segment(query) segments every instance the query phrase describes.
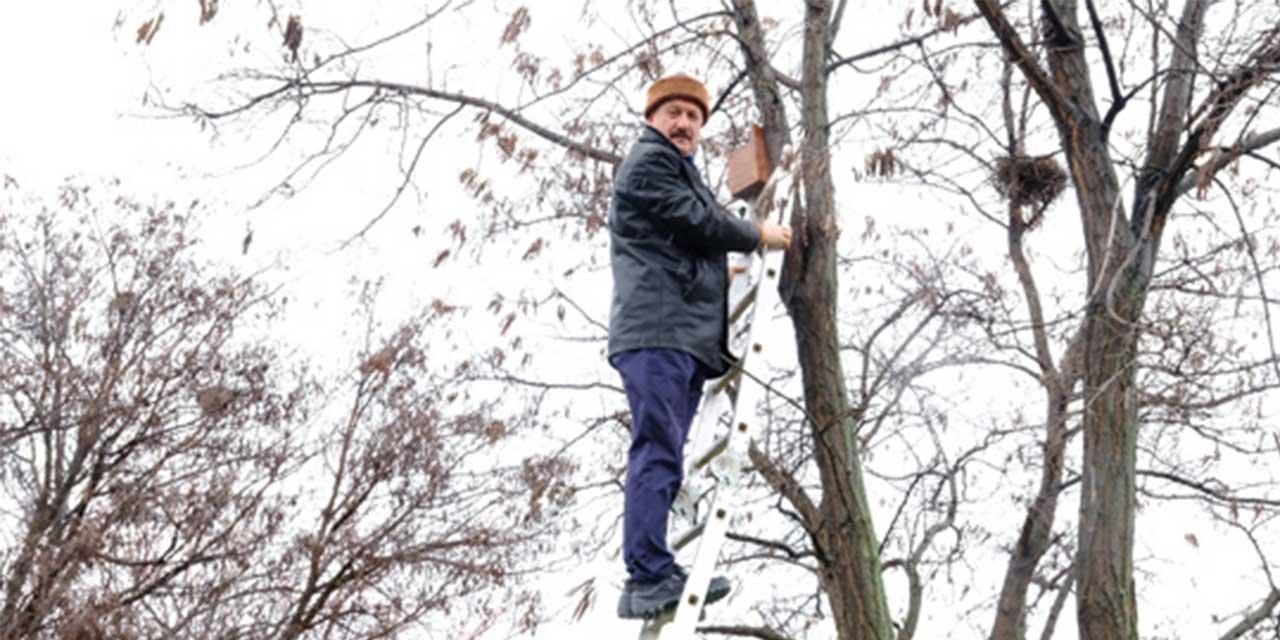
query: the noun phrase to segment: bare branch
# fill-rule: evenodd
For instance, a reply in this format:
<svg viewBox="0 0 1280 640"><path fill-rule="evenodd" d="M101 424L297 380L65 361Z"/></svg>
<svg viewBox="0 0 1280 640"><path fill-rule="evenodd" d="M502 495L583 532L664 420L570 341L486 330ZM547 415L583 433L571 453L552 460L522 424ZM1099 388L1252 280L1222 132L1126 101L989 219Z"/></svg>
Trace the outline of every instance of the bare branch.
<svg viewBox="0 0 1280 640"><path fill-rule="evenodd" d="M1272 612L1280 605L1280 589L1273 587L1269 594L1254 608L1245 614L1244 618L1221 636L1219 640L1239 640L1258 625L1266 621L1272 616Z"/></svg>
<svg viewBox="0 0 1280 640"><path fill-rule="evenodd" d="M1196 172L1186 174L1176 188L1175 197L1180 197L1191 191L1206 176L1213 176L1236 160L1241 155L1252 154L1280 140L1280 127L1263 132L1249 134L1245 140L1232 147L1215 149L1210 158Z"/></svg>
<svg viewBox="0 0 1280 640"><path fill-rule="evenodd" d="M1112 56L1108 39L1103 25L1096 8L1094 0L1085 0L1092 27L1097 37L1104 64L1112 99L1112 104L1104 118L1104 131L1109 129L1109 124L1124 106L1125 100L1120 88L1118 76Z"/></svg>
<svg viewBox="0 0 1280 640"><path fill-rule="evenodd" d="M898 41L844 57L830 63L826 68L826 73L831 74L842 67L914 46L920 45L937 36L954 32L958 27L966 25L982 16L975 13L962 17L952 26L942 26L921 34ZM1007 1L1004 5L1012 4Z"/></svg>
<svg viewBox="0 0 1280 640"><path fill-rule="evenodd" d="M1052 80L1044 69L1039 66L1035 56L1023 41L1005 14L1004 7L993 0L974 0L980 13L985 18L1009 57L1023 73L1029 84L1036 92L1058 122L1067 124L1073 120L1073 111L1065 96Z"/></svg>
<svg viewBox="0 0 1280 640"><path fill-rule="evenodd" d="M755 467L773 489L789 501L799 514L802 520L802 525L811 533L818 529L823 518L816 505L793 475L778 465L762 450L753 442L749 450L749 458Z"/></svg>
<svg viewBox="0 0 1280 640"><path fill-rule="evenodd" d="M1075 571L1068 572L1067 580L1060 587L1051 607L1041 634L1041 640L1051 640L1056 629L1057 622L1065 606L1067 599L1071 594L1074 586L1075 578Z"/></svg>
<svg viewBox="0 0 1280 640"><path fill-rule="evenodd" d="M1258 505L1272 507L1280 507L1280 500L1261 498L1234 496L1214 488L1205 483L1185 478L1170 472L1142 469L1138 469L1136 475L1156 478L1189 488L1208 496L1223 504Z"/></svg>
<svg viewBox="0 0 1280 640"><path fill-rule="evenodd" d="M764 627L732 626L704 626L696 628L699 633L710 634L717 634L729 636L756 638L762 640L793 640L788 636L784 635L772 629Z"/></svg>
<svg viewBox="0 0 1280 640"><path fill-rule="evenodd" d="M588 158L614 165L622 160L614 153L589 146L532 121L515 110L489 100L458 93L446 92L420 86L373 80L312 81L268 76L268 78L280 82L280 86L268 92L252 97L244 104L222 111L208 111L195 106L187 107L203 116L214 120L242 113L268 100L286 95L292 91L299 91L306 95L349 91L356 88L362 88L390 92L394 94L413 95L446 101L495 113L544 139Z"/></svg>
<svg viewBox="0 0 1280 640"><path fill-rule="evenodd" d="M353 235L341 243L340 248L347 248L355 241L364 237L371 228L385 217L398 201L405 190L411 182L423 152L431 140L442 127L446 123L466 107L460 103L455 109L439 119L427 134L423 137L416 150L408 168L404 170L402 178L390 200L379 213L367 220L363 226Z"/></svg>

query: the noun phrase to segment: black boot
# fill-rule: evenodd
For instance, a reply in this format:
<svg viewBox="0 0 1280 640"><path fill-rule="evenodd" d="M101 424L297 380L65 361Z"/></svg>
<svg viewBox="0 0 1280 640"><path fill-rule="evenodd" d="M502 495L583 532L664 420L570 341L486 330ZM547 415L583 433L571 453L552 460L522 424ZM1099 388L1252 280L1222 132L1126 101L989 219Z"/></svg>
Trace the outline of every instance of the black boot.
<svg viewBox="0 0 1280 640"><path fill-rule="evenodd" d="M662 581L651 583L642 583L631 580L627 580L618 604L618 617L628 619L642 618L649 619L674 610L678 604L688 577L684 569L677 564L673 573ZM728 580L722 576L716 576L711 579L705 598L707 605L716 602L727 596L731 589Z"/></svg>

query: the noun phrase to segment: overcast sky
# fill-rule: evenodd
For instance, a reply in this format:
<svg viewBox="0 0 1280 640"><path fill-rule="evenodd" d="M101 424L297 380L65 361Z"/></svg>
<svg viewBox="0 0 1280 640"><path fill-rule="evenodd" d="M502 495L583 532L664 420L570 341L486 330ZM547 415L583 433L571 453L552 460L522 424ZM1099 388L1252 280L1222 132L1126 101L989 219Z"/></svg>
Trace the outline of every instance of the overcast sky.
<svg viewBox="0 0 1280 640"><path fill-rule="evenodd" d="M213 26L196 28L194 0L167 7L166 23L149 48L132 42L139 5L61 0L35 2L7 2L0 6L0 78L6 96L0 103L0 171L16 178L24 189L47 192L68 176L91 182L117 176L141 195L154 193L164 197L200 196L216 203L217 220L205 224L211 252L250 269L277 264L309 312L299 331L312 332L319 345L339 332L345 321L341 292L351 274L397 273L392 291L478 301L492 292L469 281L467 264L447 278L423 268L426 251L405 234L415 215L412 198L368 243L335 253L335 243L353 230L354 214L374 212L387 198L387 178L352 165L332 174L293 200L273 200L254 210L247 209L279 173L236 171L255 154L239 144L215 145L188 120L155 119L156 111L143 103L143 95L160 87L174 95L206 81L225 61L228 33L255 11L236 15L236 3L227 1ZM1235 543L1202 535L1195 547L1183 541L1188 532L1171 525L1167 532L1147 531L1136 554L1141 557L1159 547L1160 555L1179 559L1157 579L1140 576L1145 606L1161 610L1173 602L1185 607L1199 590L1185 581L1222 570L1216 560ZM629 637L637 626L615 620L614 603L623 572L617 558L604 558L547 579L548 605L566 612L574 600L563 596L569 587L594 576L601 591L596 608L588 614L591 634L578 623L543 627L537 638ZM476 67L468 72L498 88L509 81L483 59L485 48L461 32L440 40L473 53ZM880 33L869 20L859 20L849 29L851 42L880 43ZM534 36L558 43L557 32L573 19L570 13L556 20L543 17ZM1206 637L1214 628L1202 615L1185 615L1184 638ZM471 154L474 143L464 138L441 145L435 153ZM518 277L550 277L559 267L554 256ZM934 618L921 637L933 637L964 612ZM1243 604L1254 596L1252 588L1242 593L1198 595ZM471 26L488 34L506 18L496 11L489 21ZM241 239L250 228L256 237L249 255L238 256ZM1059 637L1073 636L1073 616L1065 614ZM586 369L587 375L607 375L598 361ZM308 19L322 26L326 16L317 8ZM744 585L755 584L759 577L735 576ZM1074 499L1060 507L1066 512L1075 509ZM366 33L379 33L373 24Z"/></svg>

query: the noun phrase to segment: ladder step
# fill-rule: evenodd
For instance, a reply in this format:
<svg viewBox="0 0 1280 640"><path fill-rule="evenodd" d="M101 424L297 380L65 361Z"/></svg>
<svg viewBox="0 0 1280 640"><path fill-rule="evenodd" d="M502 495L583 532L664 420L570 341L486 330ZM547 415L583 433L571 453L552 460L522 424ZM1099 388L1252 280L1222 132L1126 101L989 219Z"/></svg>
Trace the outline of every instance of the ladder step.
<svg viewBox="0 0 1280 640"><path fill-rule="evenodd" d="M672 548L676 551L679 551L702 535L705 530L706 525L705 521L699 523L690 529L683 532L673 538Z"/></svg>
<svg viewBox="0 0 1280 640"><path fill-rule="evenodd" d="M756 299L759 286L758 284L751 287L744 295L732 311L727 322L730 326L734 325L741 316L749 309Z"/></svg>
<svg viewBox="0 0 1280 640"><path fill-rule="evenodd" d="M724 435L715 441L709 448L694 459L694 469L699 470L703 469L728 448L730 441L730 435Z"/></svg>
<svg viewBox="0 0 1280 640"><path fill-rule="evenodd" d="M740 366L734 366L730 371L720 378L712 388L711 395L723 393L729 390L730 386L736 383L740 380L743 371Z"/></svg>
<svg viewBox="0 0 1280 640"><path fill-rule="evenodd" d="M721 508L716 510L714 514L708 514L708 517L689 529L681 532L677 535L672 537L672 550L677 551L681 550L686 546L703 535L705 533L708 522L710 518L721 519L727 519L730 514L728 510Z"/></svg>

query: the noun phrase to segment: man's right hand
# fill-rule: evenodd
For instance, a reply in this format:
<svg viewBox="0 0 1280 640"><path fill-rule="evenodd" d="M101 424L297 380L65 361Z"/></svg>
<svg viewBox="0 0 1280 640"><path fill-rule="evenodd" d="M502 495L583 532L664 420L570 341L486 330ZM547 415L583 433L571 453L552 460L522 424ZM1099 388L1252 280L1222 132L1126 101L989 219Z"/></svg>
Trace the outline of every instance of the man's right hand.
<svg viewBox="0 0 1280 640"><path fill-rule="evenodd" d="M780 249L784 250L790 247L792 232L790 228L770 222L756 223L760 234L760 245L767 249Z"/></svg>

